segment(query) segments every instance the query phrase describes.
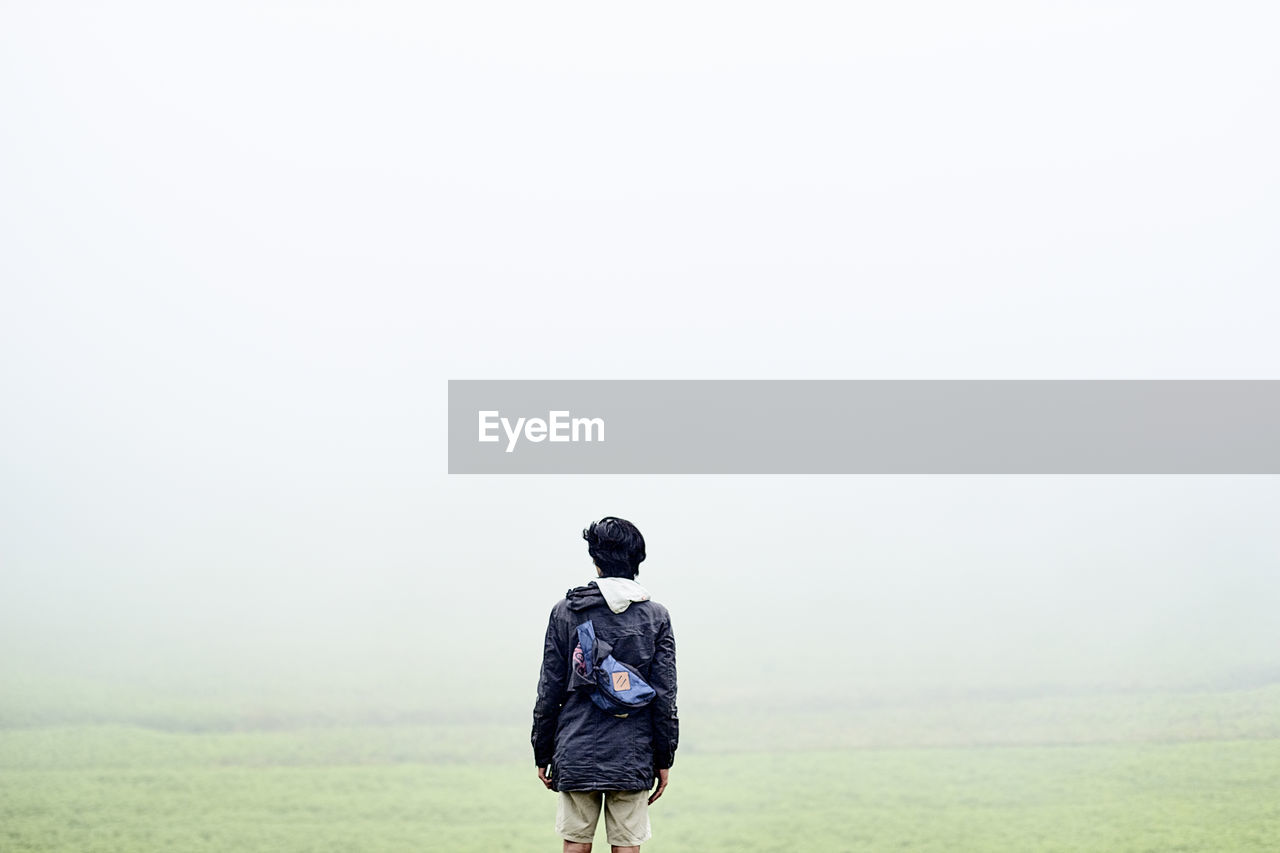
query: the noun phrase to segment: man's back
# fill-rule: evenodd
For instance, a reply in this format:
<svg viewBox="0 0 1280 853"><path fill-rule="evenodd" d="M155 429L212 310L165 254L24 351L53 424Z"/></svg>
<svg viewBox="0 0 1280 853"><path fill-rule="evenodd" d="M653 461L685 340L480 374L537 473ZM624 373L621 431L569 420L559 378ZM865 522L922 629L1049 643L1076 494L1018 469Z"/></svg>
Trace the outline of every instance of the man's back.
<svg viewBox="0 0 1280 853"><path fill-rule="evenodd" d="M667 608L646 598L628 601L619 613L606 599L600 587L619 586L615 579L607 578L571 590L552 608L544 645L544 659L534 720L533 741L536 761L550 763L555 790L646 790L653 786L656 769L671 767L677 742L675 644ZM611 645L615 659L635 667L655 691L655 698L647 707L621 718L605 713L591 701L588 691L567 691L568 669L576 641L576 627L591 619L597 636Z"/></svg>

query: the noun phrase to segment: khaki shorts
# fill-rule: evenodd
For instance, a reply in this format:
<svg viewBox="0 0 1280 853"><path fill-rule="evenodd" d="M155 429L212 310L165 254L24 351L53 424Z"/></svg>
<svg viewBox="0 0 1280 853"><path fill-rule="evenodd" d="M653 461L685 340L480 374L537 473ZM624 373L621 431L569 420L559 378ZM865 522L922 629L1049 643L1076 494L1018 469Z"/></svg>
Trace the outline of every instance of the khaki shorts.
<svg viewBox="0 0 1280 853"><path fill-rule="evenodd" d="M594 839L603 799L607 841L612 846L638 846L651 838L647 800L651 792L645 791L560 792L557 809L556 830L564 840L581 843L591 843Z"/></svg>

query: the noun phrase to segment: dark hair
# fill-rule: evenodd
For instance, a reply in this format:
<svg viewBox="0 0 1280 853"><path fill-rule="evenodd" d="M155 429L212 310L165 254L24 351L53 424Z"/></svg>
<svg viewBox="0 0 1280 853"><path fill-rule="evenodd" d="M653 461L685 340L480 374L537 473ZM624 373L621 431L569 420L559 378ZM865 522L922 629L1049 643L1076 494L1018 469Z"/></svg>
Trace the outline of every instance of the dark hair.
<svg viewBox="0 0 1280 853"><path fill-rule="evenodd" d="M604 517L583 530L583 537L588 543L588 552L604 577L634 578L638 573L640 563L646 558L644 538L635 525L626 520L614 517Z"/></svg>

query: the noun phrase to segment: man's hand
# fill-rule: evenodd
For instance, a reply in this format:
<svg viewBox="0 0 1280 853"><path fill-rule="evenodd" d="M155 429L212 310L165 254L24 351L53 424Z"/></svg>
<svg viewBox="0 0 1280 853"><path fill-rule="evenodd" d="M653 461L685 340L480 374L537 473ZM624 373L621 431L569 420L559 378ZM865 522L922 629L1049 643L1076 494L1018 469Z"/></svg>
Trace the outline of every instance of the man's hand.
<svg viewBox="0 0 1280 853"><path fill-rule="evenodd" d="M658 775L657 786L651 795L648 799L648 804L652 805L657 800L661 797L667 786L669 781L669 769L660 769L656 771Z"/></svg>
<svg viewBox="0 0 1280 853"><path fill-rule="evenodd" d="M552 781L547 774L547 768L541 767L537 768L538 777L547 789L550 789L552 785Z"/></svg>

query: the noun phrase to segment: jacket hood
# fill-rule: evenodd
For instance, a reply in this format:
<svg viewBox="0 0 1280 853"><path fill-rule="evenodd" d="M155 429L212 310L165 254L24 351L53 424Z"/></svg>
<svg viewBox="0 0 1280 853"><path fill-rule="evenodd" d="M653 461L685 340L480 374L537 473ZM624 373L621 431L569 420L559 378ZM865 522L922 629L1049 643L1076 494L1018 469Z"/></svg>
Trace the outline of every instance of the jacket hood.
<svg viewBox="0 0 1280 853"><path fill-rule="evenodd" d="M569 609L573 611L581 611L600 604L607 604L614 613L623 613L632 602L647 601L650 597L648 591L636 581L624 578L600 578L584 586L571 589L566 593Z"/></svg>

